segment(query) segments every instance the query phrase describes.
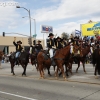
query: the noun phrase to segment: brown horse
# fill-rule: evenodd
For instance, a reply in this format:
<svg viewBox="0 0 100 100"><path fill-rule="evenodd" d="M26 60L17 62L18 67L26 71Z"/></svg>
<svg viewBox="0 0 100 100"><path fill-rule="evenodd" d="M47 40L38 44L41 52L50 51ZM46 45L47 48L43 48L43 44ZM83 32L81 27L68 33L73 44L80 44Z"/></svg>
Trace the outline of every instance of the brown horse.
<svg viewBox="0 0 100 100"><path fill-rule="evenodd" d="M80 47L79 52L80 52L79 56L76 57L78 64L78 68L77 66L76 73L77 73L80 66L80 60L82 62L84 71L86 74L85 66L85 62L87 54L90 52L90 46L89 45L85 47L87 48L84 48Z"/></svg>
<svg viewBox="0 0 100 100"><path fill-rule="evenodd" d="M44 78L44 69L46 69L47 67L48 73L51 77L51 75L49 70L51 65L51 60L45 53L41 51L41 52L38 53L37 58L37 70L41 71L40 72L40 77L43 78Z"/></svg>
<svg viewBox="0 0 100 100"><path fill-rule="evenodd" d="M55 62L57 66L57 69L55 75L56 77L58 77L58 71L61 70L64 79L66 80L66 77L64 72L64 68L63 65L65 64L65 60L66 60L66 58L69 58L69 55L70 55L70 49L71 49L71 46L69 45L59 50L59 51L56 52L55 56L54 55ZM73 51L74 51L74 48L73 48ZM74 47L74 46L73 46ZM66 69L67 70L67 69Z"/></svg>

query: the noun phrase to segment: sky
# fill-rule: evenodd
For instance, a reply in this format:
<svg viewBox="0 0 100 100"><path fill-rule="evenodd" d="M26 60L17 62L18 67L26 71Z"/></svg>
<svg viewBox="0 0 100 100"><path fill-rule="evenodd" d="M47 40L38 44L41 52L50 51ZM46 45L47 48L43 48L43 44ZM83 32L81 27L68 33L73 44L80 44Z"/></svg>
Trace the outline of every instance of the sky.
<svg viewBox="0 0 100 100"><path fill-rule="evenodd" d="M41 31L40 26L43 25L52 26L53 28L53 34L57 34L57 36L61 36L61 33L65 32L69 34L71 34L75 29L80 30L80 25L83 24L87 23L90 20L94 21L92 22L100 21L100 0L0 0L0 35L2 35L2 32L11 33L18 33L26 35L30 35L30 26L29 22L28 13L25 9L21 8L16 8L16 6L19 6L27 8L28 10L30 9L31 14L31 18L35 19L36 23L36 31L37 37L35 38L43 38L43 33L41 33ZM34 28L34 20L30 20L32 21L32 35L35 33ZM13 36L17 34L15 34L6 34L6 36ZM44 33L45 36L49 35L45 33ZM27 17L23 18L21 18L25 16Z"/></svg>

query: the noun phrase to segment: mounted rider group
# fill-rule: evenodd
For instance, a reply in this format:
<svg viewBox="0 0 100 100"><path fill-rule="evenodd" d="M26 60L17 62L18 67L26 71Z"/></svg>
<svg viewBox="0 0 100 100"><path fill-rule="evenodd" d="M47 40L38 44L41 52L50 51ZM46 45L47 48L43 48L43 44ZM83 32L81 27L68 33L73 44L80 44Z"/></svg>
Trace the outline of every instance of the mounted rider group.
<svg viewBox="0 0 100 100"><path fill-rule="evenodd" d="M37 60L37 67L39 67L39 62L42 62L40 60L42 60L42 59L38 60L39 58L41 58L41 56L39 56L39 54L40 52L43 52L42 56L45 58L46 56L48 60L50 58L51 59L51 64L52 66L56 66L57 65L57 61L55 65L55 57L54 57L57 54L57 51L59 51L58 54L61 53L62 57L64 56L64 54L62 53L64 49L63 48L66 48L65 50L69 49L69 51L68 52L70 52L71 55L74 54L74 56L73 57L75 57L75 51L77 53L77 55L80 55L78 56L79 59L80 59L79 56L81 57L84 64L84 60L83 60L83 57L85 59L87 54L90 52L92 55L94 50L99 48L99 45L100 45L100 41L96 35L95 37L91 37L89 40L88 36L85 36L83 39L78 36L76 36L74 37L72 33L71 36L69 37L69 39L67 39L63 37L63 38L57 37L57 38L54 38L54 34L50 33L48 37L49 39L47 39L46 43L47 43L47 47L48 49L47 50L43 50L43 46L41 45L41 41L40 40L38 40L38 43L32 46L32 45L27 49L27 52L30 56L29 57L32 57L32 56L36 58L34 60ZM17 41L17 43L15 42L16 41L16 38L14 38L13 44L16 46L15 61L14 61L14 65L20 64L21 61L20 56L21 56L21 53L23 49L23 47L21 46L22 42L21 41ZM63 58L56 58L56 60L63 60ZM66 57L68 58L68 54L66 54L67 53L67 50L66 52L65 55L67 55ZM25 74L25 71L26 71L26 67L23 73ZM88 52L85 53L84 51L86 50L87 51L88 50ZM43 61L42 66L43 64L45 65ZM69 57L70 59L72 56ZM89 47L89 49L86 48ZM45 52L45 51L48 51L48 52ZM64 64L65 61L62 64ZM69 62L67 63L69 65ZM85 69L84 69L84 72L85 72ZM67 60L70 61L69 59ZM66 47L68 47L67 49ZM66 59L64 58L64 60ZM71 60L73 62L73 60ZM70 49L69 49L70 46ZM89 50L89 49L91 49ZM63 50L61 51L61 50ZM48 56L48 55L50 55ZM79 70L77 69L77 70ZM19 60L20 59L20 60ZM78 59L77 59L78 60ZM32 62L32 61L31 61ZM54 63L53 62L54 62ZM58 62L59 63L59 62ZM83 65L84 66L84 65ZM78 66L79 67L79 66ZM59 70L59 69L58 69ZM62 69L61 69L62 70ZM63 71L62 72L63 72Z"/></svg>

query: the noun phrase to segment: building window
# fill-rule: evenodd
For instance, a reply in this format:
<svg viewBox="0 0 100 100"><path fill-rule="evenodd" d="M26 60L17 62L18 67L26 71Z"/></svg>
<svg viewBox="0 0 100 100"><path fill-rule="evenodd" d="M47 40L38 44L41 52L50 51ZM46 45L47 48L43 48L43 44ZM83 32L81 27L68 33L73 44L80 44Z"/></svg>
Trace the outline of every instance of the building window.
<svg viewBox="0 0 100 100"><path fill-rule="evenodd" d="M8 54L9 52L9 47L7 46L5 46L3 50L4 55L5 54Z"/></svg>

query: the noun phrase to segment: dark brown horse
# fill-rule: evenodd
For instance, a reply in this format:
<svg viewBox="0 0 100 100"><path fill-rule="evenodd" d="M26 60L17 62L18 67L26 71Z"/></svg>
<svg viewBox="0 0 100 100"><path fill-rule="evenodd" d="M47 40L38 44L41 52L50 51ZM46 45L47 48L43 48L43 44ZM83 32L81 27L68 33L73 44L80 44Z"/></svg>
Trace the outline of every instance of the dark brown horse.
<svg viewBox="0 0 100 100"><path fill-rule="evenodd" d="M80 45L79 53L80 51L79 56L76 57L78 64L78 66L76 70L77 73L80 66L80 62L82 62L84 71L86 73L85 67L85 63L86 57L90 51L90 46L89 45L87 46L84 48L83 49Z"/></svg>
<svg viewBox="0 0 100 100"><path fill-rule="evenodd" d="M29 62L29 53L25 52L21 52L19 59L19 64L23 67L24 71L23 70L22 76L25 75L26 77L26 68ZM14 76L15 75L14 70L15 63L14 65L15 61L15 53L12 53L9 58L9 59L11 66L11 74L12 72Z"/></svg>
<svg viewBox="0 0 100 100"><path fill-rule="evenodd" d="M99 49L95 49L93 53L92 60L93 58L92 62L93 60L93 66L95 67L95 71L94 74L96 77L97 79L97 71L99 76L100 74L100 49L98 48Z"/></svg>
<svg viewBox="0 0 100 100"><path fill-rule="evenodd" d="M0 68L3 68L1 66L1 62L3 54L2 50L1 52L0 50Z"/></svg>

